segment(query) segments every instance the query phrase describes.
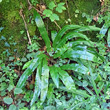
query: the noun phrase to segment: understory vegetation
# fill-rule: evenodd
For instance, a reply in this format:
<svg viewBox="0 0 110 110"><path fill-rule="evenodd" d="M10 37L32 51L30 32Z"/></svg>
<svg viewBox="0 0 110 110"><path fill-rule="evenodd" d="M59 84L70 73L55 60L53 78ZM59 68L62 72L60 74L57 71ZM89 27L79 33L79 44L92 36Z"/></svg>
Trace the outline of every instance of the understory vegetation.
<svg viewBox="0 0 110 110"><path fill-rule="evenodd" d="M86 0L82 2L79 0L70 1L68 0L28 0L24 1L20 0L20 2L11 0L0 0L0 5L2 10L0 13L0 73L0 110L109 110L110 108L110 54L110 9L108 0L94 0L90 0L90 4L98 3L96 6L92 5L86 8L86 5L80 8ZM74 4L74 8L69 8L73 6L72 3ZM10 11L6 10L10 7ZM8 8L4 6L6 4ZM93 7L96 10L92 10ZM96 8L98 4L98 9Z"/></svg>

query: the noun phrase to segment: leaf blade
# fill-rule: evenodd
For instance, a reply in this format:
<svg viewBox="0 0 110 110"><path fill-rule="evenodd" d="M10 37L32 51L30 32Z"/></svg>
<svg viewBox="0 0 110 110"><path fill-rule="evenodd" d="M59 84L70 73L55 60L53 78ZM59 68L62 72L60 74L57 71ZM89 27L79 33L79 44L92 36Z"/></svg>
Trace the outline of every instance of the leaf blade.
<svg viewBox="0 0 110 110"><path fill-rule="evenodd" d="M50 38L49 40L48 34L44 25L44 23L41 17L38 12L34 11L34 16L36 24L38 28L43 39L46 45L47 49L47 51L50 51L51 47L50 42Z"/></svg>
<svg viewBox="0 0 110 110"><path fill-rule="evenodd" d="M55 66L51 66L53 67L50 67L50 74L52 78L54 83L55 83L56 87L59 88L59 75L57 70Z"/></svg>
<svg viewBox="0 0 110 110"><path fill-rule="evenodd" d="M67 64L60 67L61 69L66 70L73 70L80 73L85 74L89 72L88 67L87 69L84 65L78 64L74 64L76 63L72 64Z"/></svg>
<svg viewBox="0 0 110 110"><path fill-rule="evenodd" d="M45 100L47 95L48 87L49 71L49 67L48 67L46 58L44 58L43 61L42 73L41 80L41 97L40 98L42 104Z"/></svg>
<svg viewBox="0 0 110 110"><path fill-rule="evenodd" d="M74 80L70 77L72 76L68 76L70 75L65 71L60 68L58 68L59 73L61 77L60 78L66 87L67 89L72 91L76 90L76 88L74 82Z"/></svg>

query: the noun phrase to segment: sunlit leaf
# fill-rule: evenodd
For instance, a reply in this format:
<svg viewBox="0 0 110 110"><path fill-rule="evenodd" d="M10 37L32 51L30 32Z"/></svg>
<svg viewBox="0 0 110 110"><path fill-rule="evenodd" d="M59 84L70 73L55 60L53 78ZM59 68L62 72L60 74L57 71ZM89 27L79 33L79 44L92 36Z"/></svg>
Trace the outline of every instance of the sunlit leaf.
<svg viewBox="0 0 110 110"><path fill-rule="evenodd" d="M58 89L59 85L59 75L56 67L55 66L51 66L53 67L50 67L50 74L53 80L53 81Z"/></svg>
<svg viewBox="0 0 110 110"><path fill-rule="evenodd" d="M65 44L62 48L58 49L56 53L55 53L53 57L56 58L57 58L63 55L63 54L67 49L68 51L69 45L70 44Z"/></svg>
<svg viewBox="0 0 110 110"><path fill-rule="evenodd" d="M57 36L57 32L55 31L51 31L51 37L53 42L55 38Z"/></svg>
<svg viewBox="0 0 110 110"><path fill-rule="evenodd" d="M88 40L88 43L90 41L87 37L86 35L80 33L74 32L70 32L68 33L64 36L63 37L60 41L59 39L59 42L57 46L54 48L58 48L62 46L66 43L66 41L71 39L74 38L78 38L76 37L81 38L82 38L86 40Z"/></svg>
<svg viewBox="0 0 110 110"><path fill-rule="evenodd" d="M97 60L97 56L89 52L88 51L87 47L85 46L82 47L84 48L80 48L68 49L62 56L62 58L68 58L72 59L77 58L88 60L92 61L97 62L98 58ZM74 51L74 49L75 49L75 50Z"/></svg>
<svg viewBox="0 0 110 110"><path fill-rule="evenodd" d="M101 29L97 27L93 26L83 26L80 28L75 30L75 32L79 32L88 31L100 31Z"/></svg>
<svg viewBox="0 0 110 110"><path fill-rule="evenodd" d="M60 78L66 87L67 89L72 91L73 89L73 91L77 89L76 88L73 80L71 77L72 76L68 76L70 75L65 71L59 68L58 69L60 77Z"/></svg>
<svg viewBox="0 0 110 110"><path fill-rule="evenodd" d="M59 16L57 14L53 14L50 16L50 20L53 22L55 20L59 20Z"/></svg>
<svg viewBox="0 0 110 110"><path fill-rule="evenodd" d="M56 6L56 11L60 13L62 13L63 10L67 10L66 9L64 6L65 3L59 3L57 7Z"/></svg>
<svg viewBox="0 0 110 110"><path fill-rule="evenodd" d="M41 80L42 66L42 59L39 65L38 64L36 75L35 82L35 86L34 93L33 97L31 101L31 106L32 106L39 96L40 95L41 87Z"/></svg>
<svg viewBox="0 0 110 110"><path fill-rule="evenodd" d="M53 44L54 49L55 47L59 42L61 38L64 34L65 32L69 30L76 29L80 28L82 26L76 25L67 25L65 26L60 30L55 38L55 39L53 43Z"/></svg>
<svg viewBox="0 0 110 110"><path fill-rule="evenodd" d="M3 100L6 104L11 104L13 101L13 99L9 97L4 97Z"/></svg>
<svg viewBox="0 0 110 110"><path fill-rule="evenodd" d="M73 70L79 73L81 73L85 74L89 72L88 68L83 65L79 64L74 64L76 63L72 64L67 64L60 67L61 69L66 70Z"/></svg>
<svg viewBox="0 0 110 110"><path fill-rule="evenodd" d="M108 35L107 39L108 47L110 47L110 28L108 31Z"/></svg>
<svg viewBox="0 0 110 110"><path fill-rule="evenodd" d="M29 76L29 74L30 76L35 69L36 69L40 62L40 60L46 55L40 55L39 57L33 60L32 61L28 68L27 68L21 76L18 82L16 87L18 88L22 88L24 85L26 81Z"/></svg>
<svg viewBox="0 0 110 110"><path fill-rule="evenodd" d="M54 7L56 6L54 2L52 0L49 4L49 8L53 10Z"/></svg>
<svg viewBox="0 0 110 110"><path fill-rule="evenodd" d="M36 24L37 25L39 30L42 37L45 42L46 48L47 46L47 51L49 51L51 47L50 42L50 38L49 40L48 34L44 25L44 23L41 17L38 12L34 10L34 16Z"/></svg>
<svg viewBox="0 0 110 110"><path fill-rule="evenodd" d="M22 89L20 88L15 88L14 93L14 94L18 94L22 93Z"/></svg>
<svg viewBox="0 0 110 110"><path fill-rule="evenodd" d="M16 110L17 107L13 104L9 106L9 110Z"/></svg>
<svg viewBox="0 0 110 110"><path fill-rule="evenodd" d="M41 94L40 99L42 104L45 100L47 95L48 87L49 73L49 68L47 62L47 61L44 57L43 62L43 64L41 78Z"/></svg>
<svg viewBox="0 0 110 110"><path fill-rule="evenodd" d="M106 24L104 24L101 29L100 31L100 35L101 34L105 35L108 29L105 25Z"/></svg>
<svg viewBox="0 0 110 110"><path fill-rule="evenodd" d="M5 46L8 47L10 47L10 44L7 42L5 42Z"/></svg>
<svg viewBox="0 0 110 110"><path fill-rule="evenodd" d="M0 33L4 28L5 27L0 27ZM1 3L3 1L1 0L0 0Z"/></svg>
<svg viewBox="0 0 110 110"><path fill-rule="evenodd" d="M31 61L26 62L23 67L23 70L27 68L28 66L29 68L29 66L32 62L34 60L29 60Z"/></svg>
<svg viewBox="0 0 110 110"><path fill-rule="evenodd" d="M50 17L52 15L52 11L48 9L47 9L43 11L43 13L46 17Z"/></svg>

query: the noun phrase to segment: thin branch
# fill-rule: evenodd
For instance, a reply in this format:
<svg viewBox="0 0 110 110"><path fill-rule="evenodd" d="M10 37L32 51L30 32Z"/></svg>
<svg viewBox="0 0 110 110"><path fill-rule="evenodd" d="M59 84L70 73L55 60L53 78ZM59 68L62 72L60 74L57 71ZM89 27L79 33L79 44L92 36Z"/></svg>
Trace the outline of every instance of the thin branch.
<svg viewBox="0 0 110 110"><path fill-rule="evenodd" d="M61 28L57 23L55 20L54 22L59 29L61 30Z"/></svg>
<svg viewBox="0 0 110 110"><path fill-rule="evenodd" d="M26 22L24 18L24 16L22 12L23 12L23 8L22 10L21 8L19 13L23 20L25 25L25 30L26 28L27 35L29 42L28 42L31 46L32 44L31 39L28 31Z"/></svg>

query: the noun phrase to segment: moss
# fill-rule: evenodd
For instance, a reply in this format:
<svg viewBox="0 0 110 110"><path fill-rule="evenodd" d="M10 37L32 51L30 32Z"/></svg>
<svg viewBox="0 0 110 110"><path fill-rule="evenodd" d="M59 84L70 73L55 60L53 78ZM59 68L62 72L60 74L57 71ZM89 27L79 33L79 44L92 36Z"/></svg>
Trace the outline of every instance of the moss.
<svg viewBox="0 0 110 110"><path fill-rule="evenodd" d="M30 36L34 36L35 34L36 28L37 27L30 24L28 26L28 31L29 29Z"/></svg>
<svg viewBox="0 0 110 110"><path fill-rule="evenodd" d="M9 39L12 35L13 37L14 35L13 42L19 43L18 44L16 47L18 51L19 54L20 52L21 56L23 52L24 54L23 50L25 50L26 46L24 45L26 45L28 41L25 41L24 38L26 35L26 31L22 36L20 32L20 31L24 30L25 32L25 28L24 23L20 15L19 16L19 11L21 7L21 3L23 8L23 13L26 14L24 13L28 11L28 6L26 1L24 0L23 1L21 0L17 1L13 0L9 0L9 3L8 1L4 1L0 3L1 10L0 13L1 17L0 15L1 18L0 23L3 28L4 26L4 29L1 34L2 35L6 37L8 43L9 41L10 43ZM14 47L12 46L10 49L13 51ZM5 46L4 49L6 49ZM2 50L0 50L0 51L4 51Z"/></svg>

